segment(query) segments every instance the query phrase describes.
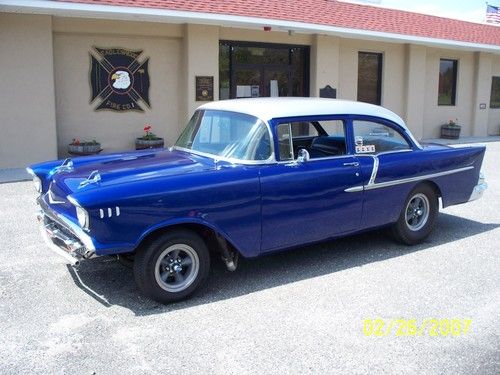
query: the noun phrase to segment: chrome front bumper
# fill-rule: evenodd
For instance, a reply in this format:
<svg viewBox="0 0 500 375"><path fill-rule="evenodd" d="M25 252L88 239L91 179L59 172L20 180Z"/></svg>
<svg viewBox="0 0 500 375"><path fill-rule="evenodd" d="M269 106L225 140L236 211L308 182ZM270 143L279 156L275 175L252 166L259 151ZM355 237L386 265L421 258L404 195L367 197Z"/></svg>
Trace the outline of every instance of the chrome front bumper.
<svg viewBox="0 0 500 375"><path fill-rule="evenodd" d="M485 178L482 172L481 171L479 178L478 183L474 188L469 199L469 201L473 201L478 199L481 198L485 190L486 190L488 186L485 180Z"/></svg>
<svg viewBox="0 0 500 375"><path fill-rule="evenodd" d="M51 250L63 257L66 261L72 265L78 265L82 259L89 259L95 257L95 250L90 239L85 233L80 233L79 237L71 227L70 223L66 223L65 220L51 212L41 203L41 208L37 214L37 218L40 224L40 231L46 243Z"/></svg>

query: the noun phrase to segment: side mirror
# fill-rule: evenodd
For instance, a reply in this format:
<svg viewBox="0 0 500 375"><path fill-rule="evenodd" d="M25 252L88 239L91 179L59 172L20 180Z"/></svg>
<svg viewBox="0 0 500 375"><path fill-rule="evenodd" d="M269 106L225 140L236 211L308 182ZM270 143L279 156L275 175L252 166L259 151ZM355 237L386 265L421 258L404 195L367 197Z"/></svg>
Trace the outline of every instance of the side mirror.
<svg viewBox="0 0 500 375"><path fill-rule="evenodd" d="M310 157L310 156L309 152L305 149L299 149L298 151L297 162L300 163L306 162L309 161Z"/></svg>

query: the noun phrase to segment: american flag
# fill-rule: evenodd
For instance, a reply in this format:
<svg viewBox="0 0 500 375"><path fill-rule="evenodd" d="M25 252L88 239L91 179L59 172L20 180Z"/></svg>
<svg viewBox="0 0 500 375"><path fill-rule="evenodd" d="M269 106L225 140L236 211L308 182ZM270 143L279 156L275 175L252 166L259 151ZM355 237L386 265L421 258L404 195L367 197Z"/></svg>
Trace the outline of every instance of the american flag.
<svg viewBox="0 0 500 375"><path fill-rule="evenodd" d="M493 6L488 4L487 6L486 15L486 22L491 23L499 23L500 25L500 7L496 6Z"/></svg>

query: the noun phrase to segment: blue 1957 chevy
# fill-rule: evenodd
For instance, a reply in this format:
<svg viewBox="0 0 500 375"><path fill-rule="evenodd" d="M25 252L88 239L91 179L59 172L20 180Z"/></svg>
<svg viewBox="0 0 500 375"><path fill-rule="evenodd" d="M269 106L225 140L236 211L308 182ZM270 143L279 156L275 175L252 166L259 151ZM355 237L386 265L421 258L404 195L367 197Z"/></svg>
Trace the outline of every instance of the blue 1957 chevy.
<svg viewBox="0 0 500 375"><path fill-rule="evenodd" d="M134 274L138 287L147 295L161 302L175 301L191 295L207 278L211 260L221 257L230 271L236 269L239 256L252 257L388 225L399 242L416 245L427 237L435 225L441 197L443 207L478 199L487 186L480 172L485 147L454 148L417 142L399 116L381 107L363 103L328 99L302 98L234 99L210 103L198 108L173 148L162 150L149 150L45 162L30 167L39 196L39 217L48 244L73 264L97 256L120 254L134 259Z"/></svg>

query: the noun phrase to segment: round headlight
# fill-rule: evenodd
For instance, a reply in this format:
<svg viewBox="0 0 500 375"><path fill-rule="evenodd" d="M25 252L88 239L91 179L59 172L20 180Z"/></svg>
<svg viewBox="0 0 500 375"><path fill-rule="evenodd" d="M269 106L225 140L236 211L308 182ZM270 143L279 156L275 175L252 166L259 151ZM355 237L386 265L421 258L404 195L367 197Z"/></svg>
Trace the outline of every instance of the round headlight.
<svg viewBox="0 0 500 375"><path fill-rule="evenodd" d="M67 200L74 205L76 209L77 219L79 224L81 228L82 228L88 231L90 222L89 221L89 215L87 211L83 208L75 198L70 195L68 195Z"/></svg>
<svg viewBox="0 0 500 375"><path fill-rule="evenodd" d="M89 216L87 211L83 208L79 206L76 206L76 210L78 222L81 227L85 229L88 229L89 227Z"/></svg>

